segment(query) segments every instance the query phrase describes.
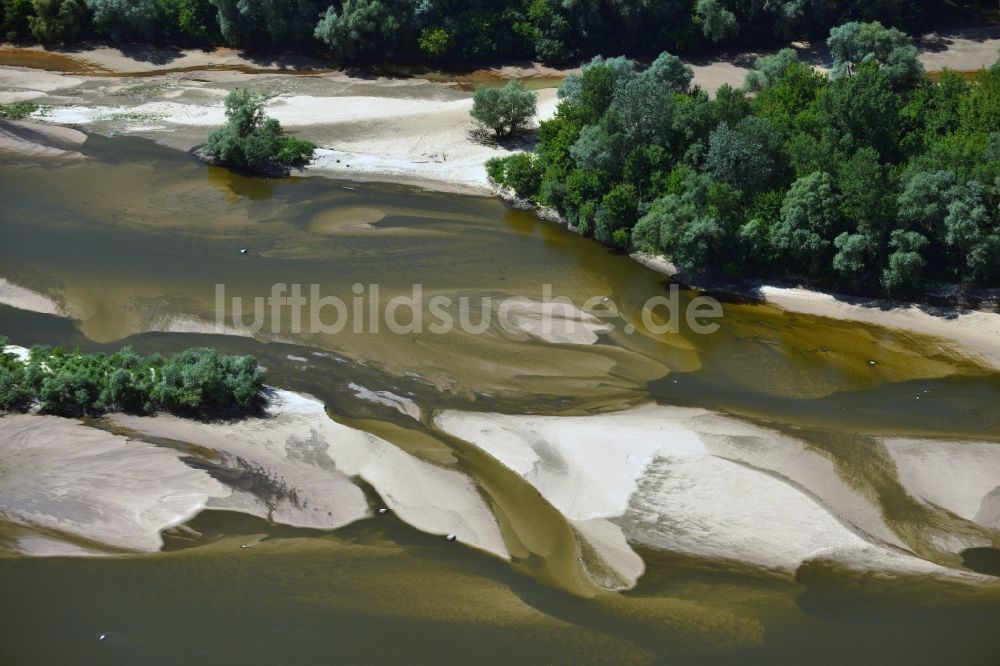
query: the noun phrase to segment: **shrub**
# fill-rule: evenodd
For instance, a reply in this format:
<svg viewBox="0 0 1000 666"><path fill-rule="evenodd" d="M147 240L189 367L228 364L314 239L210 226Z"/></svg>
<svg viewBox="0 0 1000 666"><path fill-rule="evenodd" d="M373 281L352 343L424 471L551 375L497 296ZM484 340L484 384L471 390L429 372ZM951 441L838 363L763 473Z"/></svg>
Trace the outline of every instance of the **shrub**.
<svg viewBox="0 0 1000 666"><path fill-rule="evenodd" d="M7 104L0 104L0 118L7 119L22 119L32 114L40 108L37 104L26 101L20 101Z"/></svg>
<svg viewBox="0 0 1000 666"><path fill-rule="evenodd" d="M471 116L484 129L492 132L497 139L506 138L527 128L536 113L537 94L526 89L520 81L510 81L503 88L487 87L479 88L474 94Z"/></svg>

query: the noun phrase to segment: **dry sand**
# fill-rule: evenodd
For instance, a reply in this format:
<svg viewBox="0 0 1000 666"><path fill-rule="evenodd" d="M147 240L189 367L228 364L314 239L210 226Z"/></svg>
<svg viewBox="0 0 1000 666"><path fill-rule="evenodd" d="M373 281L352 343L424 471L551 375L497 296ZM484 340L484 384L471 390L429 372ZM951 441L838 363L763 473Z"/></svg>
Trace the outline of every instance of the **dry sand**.
<svg viewBox="0 0 1000 666"><path fill-rule="evenodd" d="M210 499L227 497L231 491L202 471L194 469L180 461L181 453L87 427L75 420L47 416L9 415L0 419L0 518L25 527L53 532L119 549L133 551L157 551L162 545L160 531L187 521L204 508ZM66 547L56 546L52 538L34 538L27 543L32 554L67 554Z"/></svg>
<svg viewBox="0 0 1000 666"><path fill-rule="evenodd" d="M954 442L913 439L888 439L883 442L895 462L900 482L910 495L989 529L1000 531L1000 443L976 442Z"/></svg>
<svg viewBox="0 0 1000 666"><path fill-rule="evenodd" d="M6 152L29 157L64 157L83 158L76 149L85 142L86 136L83 132L67 127L52 126L28 121L0 120L0 154Z"/></svg>
<svg viewBox="0 0 1000 666"><path fill-rule="evenodd" d="M966 575L919 559L905 551L906 546L884 522L882 509L844 483L831 461L788 437L700 409L649 406L629 411L582 417L524 416L444 411L434 421L442 430L478 446L530 483L573 524L606 565L619 564L618 574L632 585L640 572L624 539L616 539L609 525L620 527L627 540L655 548L710 558L748 563L790 575L811 558L867 561L872 568L895 573L933 572L950 577Z"/></svg>
<svg viewBox="0 0 1000 666"><path fill-rule="evenodd" d="M219 424L201 423L170 416L147 417L113 416L116 423L145 436L168 438L195 444L217 452L221 468L243 472L243 478L253 481L252 492L210 503L210 507L243 511L288 524L331 529L370 515L370 509L359 488L350 479L358 476L374 488L393 512L418 529L433 534L456 534L459 541L502 557L508 554L494 516L469 477L457 471L423 462L380 438L330 420L321 402L288 391L275 391L266 418Z"/></svg>

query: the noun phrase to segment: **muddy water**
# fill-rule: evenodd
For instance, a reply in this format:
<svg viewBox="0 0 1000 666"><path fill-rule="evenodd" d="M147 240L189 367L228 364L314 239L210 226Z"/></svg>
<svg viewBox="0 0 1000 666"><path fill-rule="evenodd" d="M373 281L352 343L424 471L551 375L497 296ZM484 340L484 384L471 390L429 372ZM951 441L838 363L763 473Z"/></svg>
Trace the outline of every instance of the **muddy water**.
<svg viewBox="0 0 1000 666"><path fill-rule="evenodd" d="M420 534L390 518L372 519L333 534L289 530L228 513L205 514L169 538L167 553L100 561L11 559L0 562L0 584L9 600L0 623L0 652L8 663L136 663L301 661L342 657L344 663L675 663L771 663L802 658L825 663L941 662L995 663L1000 647L994 631L1000 612L996 592L952 590L940 583L898 586L837 571L809 570L792 583L749 570L643 552L649 571L630 594L595 594L585 586L570 528L535 492L481 453L431 428L356 399L348 383L413 396L426 413L442 408L567 414L620 407L651 399L724 411L794 432L880 492L891 521L905 522L917 508L890 479L866 478L873 435L898 434L999 439L1000 378L936 341L863 325L792 315L759 305L725 302L718 332L699 335L684 321L676 333L653 334L641 319L641 307L650 297L670 295L662 277L528 213L509 210L493 200L312 178L271 181L236 176L141 140L90 138L85 163L0 163L0 277L50 297L75 320L0 307L0 331L22 345L44 342L104 351L129 343L142 352L168 352L203 344L260 357L273 384L319 396L335 418L372 431L431 462L453 466L475 477L495 510L516 561L510 565ZM195 334L215 325L217 284L245 301L268 296L274 283L311 285L349 302L359 284L366 301L378 284L375 312L419 283L425 296L469 297L478 322L484 298L542 297L545 286L579 305L593 297L615 303L622 315L595 345L556 345L505 331L492 322L484 334L374 332L297 330L288 310L255 337ZM255 534L271 537L248 550ZM681 293L681 308L696 295Z"/></svg>

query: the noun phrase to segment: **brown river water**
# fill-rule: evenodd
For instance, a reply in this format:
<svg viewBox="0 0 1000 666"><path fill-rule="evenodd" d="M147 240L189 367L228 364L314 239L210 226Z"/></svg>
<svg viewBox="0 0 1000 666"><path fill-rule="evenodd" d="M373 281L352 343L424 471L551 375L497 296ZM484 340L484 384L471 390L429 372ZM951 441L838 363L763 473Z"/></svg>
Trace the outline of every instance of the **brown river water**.
<svg viewBox="0 0 1000 666"><path fill-rule="evenodd" d="M355 398L347 383L412 396L426 414L445 408L512 413L581 414L647 402L705 407L791 433L823 451L880 498L889 523L898 527L920 518L921 508L892 480L870 470L873 437L899 435L1000 441L1000 375L963 358L942 342L867 325L789 314L771 307L728 299L717 332L698 335L685 322L677 333L655 334L642 323L641 307L650 297L669 295L666 278L528 212L511 210L495 200L317 178L262 180L235 175L140 139L92 137L83 148L87 160L38 162L0 158L0 278L47 295L73 315L73 320L0 306L0 331L17 344L49 343L101 352L129 344L144 354L208 345L230 353L253 353L266 366L270 384L318 396L337 420L365 428L432 462L446 461L475 478L504 525L535 531L544 545L510 564L419 532L388 515L330 533L293 529L226 512L205 512L189 524L199 535L172 530L159 554L96 559L0 557L0 660L4 663L520 663L531 664L1000 663L1000 599L995 590L952 586L929 579L902 583L832 569L803 567L791 581L754 569L643 550L647 572L629 593L581 594L566 522L522 481L489 457L423 423L388 415ZM421 285L425 296L542 298L544 285L579 304L592 297L611 299L635 332L617 326L592 345L555 345L506 333L492 324L486 333L296 332L288 312L279 313L278 329L254 338L194 333L214 320L217 284L245 300L267 295L274 283L313 285L347 299L354 285L379 285L378 306ZM996 550L968 555L967 566L995 573ZM237 548L252 535L267 537L252 549ZM697 295L681 292L682 306Z"/></svg>

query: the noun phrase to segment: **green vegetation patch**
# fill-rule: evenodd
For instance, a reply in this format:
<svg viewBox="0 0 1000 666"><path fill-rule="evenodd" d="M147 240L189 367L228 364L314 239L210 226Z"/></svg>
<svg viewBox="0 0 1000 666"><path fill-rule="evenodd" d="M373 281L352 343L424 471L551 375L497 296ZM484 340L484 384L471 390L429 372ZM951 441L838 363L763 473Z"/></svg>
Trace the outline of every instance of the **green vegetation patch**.
<svg viewBox="0 0 1000 666"><path fill-rule="evenodd" d="M227 124L209 133L203 152L210 157L215 158L225 165L258 171L267 171L277 167L301 166L312 158L316 146L311 142L291 137L282 136L282 128L276 119L267 117L265 111L266 95L246 88L240 88L229 93L225 99Z"/></svg>
<svg viewBox="0 0 1000 666"><path fill-rule="evenodd" d="M155 354L143 358L127 347L113 354L87 354L39 345L32 348L26 362L11 354L2 352L8 340L0 335L0 411L21 410L36 402L45 413L76 416L116 411L144 414L166 411L189 415L208 414L242 414L258 410L264 403L264 378L256 358L223 355L209 348L190 349L168 358Z"/></svg>
<svg viewBox="0 0 1000 666"><path fill-rule="evenodd" d="M847 23L831 30L828 42L834 61L830 76L816 71L789 49L760 59L740 90L724 84L713 97L691 84L692 69L667 52L642 71L629 58L596 58L562 83L556 117L540 124L537 152L489 161L486 171L493 182L555 209L583 233L611 246L665 255L689 274L782 278L847 289L879 289L892 294L917 291L932 283L960 283L973 288L1000 284L1000 62L972 78L946 70L932 77L925 74L908 35L875 23Z"/></svg>
<svg viewBox="0 0 1000 666"><path fill-rule="evenodd" d="M33 102L22 101L5 104L0 104L0 118L7 119L13 119L17 120L25 118L38 111L41 107Z"/></svg>

